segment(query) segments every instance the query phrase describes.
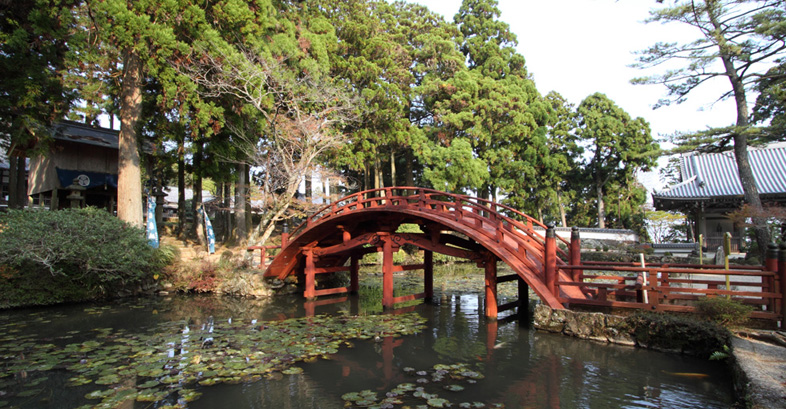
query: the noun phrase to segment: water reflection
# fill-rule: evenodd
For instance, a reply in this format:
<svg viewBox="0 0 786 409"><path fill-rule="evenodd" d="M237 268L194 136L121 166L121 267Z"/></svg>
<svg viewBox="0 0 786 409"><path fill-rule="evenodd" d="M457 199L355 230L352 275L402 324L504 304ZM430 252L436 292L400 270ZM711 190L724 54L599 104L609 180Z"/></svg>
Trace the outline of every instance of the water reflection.
<svg viewBox="0 0 786 409"><path fill-rule="evenodd" d="M354 348L343 348L330 359L299 365L306 371L302 374L282 375L238 385L197 386L203 397L186 405L190 408L344 408L342 395L367 389L384 395L403 383L413 383L455 404L477 402L504 404L508 408L727 408L733 404L731 380L722 364L630 348L607 345L529 330L517 323L489 321L483 317L483 299L474 294L450 294L446 292L435 298L435 304L417 304L397 311L416 311L428 320L428 329L416 335L394 338L389 337L353 342ZM129 301L116 305L91 307L79 306L0 313L0 323L19 323L10 330L19 342L74 343L96 337L96 328L143 332L157 323L170 322L177 326L176 337L168 353L175 358L209 340L212 326L220 320L267 321L322 314L361 314L357 297L346 296L306 303L293 296L262 301L211 297L175 297ZM65 379L52 376L41 384L41 396L9 402L9 407L47 408L76 407L93 402L82 398L91 388L65 387ZM464 383L461 392L446 391L443 385L415 372L432 371L436 364L460 364L484 374L484 378L474 383ZM685 373L707 374L704 378L679 376ZM133 408L150 407L146 402L134 402ZM0 391L10 387L6 378Z"/></svg>

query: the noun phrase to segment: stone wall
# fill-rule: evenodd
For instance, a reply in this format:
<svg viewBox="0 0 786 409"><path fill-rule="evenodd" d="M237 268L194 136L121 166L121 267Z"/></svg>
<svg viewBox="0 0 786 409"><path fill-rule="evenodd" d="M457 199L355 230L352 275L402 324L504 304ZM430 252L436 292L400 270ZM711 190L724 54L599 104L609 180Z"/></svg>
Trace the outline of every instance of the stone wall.
<svg viewBox="0 0 786 409"><path fill-rule="evenodd" d="M545 305L541 304L536 307L534 314L533 325L537 329L585 339L631 346L635 346L636 342L626 330L624 317L599 313L564 310L554 310Z"/></svg>

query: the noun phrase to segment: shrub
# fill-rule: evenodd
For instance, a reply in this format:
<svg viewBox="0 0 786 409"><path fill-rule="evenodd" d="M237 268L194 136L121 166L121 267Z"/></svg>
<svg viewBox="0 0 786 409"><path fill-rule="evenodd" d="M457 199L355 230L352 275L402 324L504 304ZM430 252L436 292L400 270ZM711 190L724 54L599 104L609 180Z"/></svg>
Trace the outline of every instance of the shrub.
<svg viewBox="0 0 786 409"><path fill-rule="evenodd" d="M722 297L706 297L696 302L696 310L699 315L708 320L719 324L726 327L731 327L744 325L748 320L748 316L753 310L753 306L745 305L740 302Z"/></svg>
<svg viewBox="0 0 786 409"><path fill-rule="evenodd" d="M714 352L724 350L725 346L729 345L731 334L727 329L717 323L705 321L688 316L646 312L636 314L626 317L625 322L628 329L633 338L640 344L651 348L675 351L708 359Z"/></svg>
<svg viewBox="0 0 786 409"><path fill-rule="evenodd" d="M148 245L144 232L140 229L132 227L101 209L88 208L57 211L25 210L13 210L0 214L0 265L5 273L0 280L0 307L31 304L45 304L99 298L135 289L145 281L150 281L157 272L175 256L169 250L156 251Z"/></svg>

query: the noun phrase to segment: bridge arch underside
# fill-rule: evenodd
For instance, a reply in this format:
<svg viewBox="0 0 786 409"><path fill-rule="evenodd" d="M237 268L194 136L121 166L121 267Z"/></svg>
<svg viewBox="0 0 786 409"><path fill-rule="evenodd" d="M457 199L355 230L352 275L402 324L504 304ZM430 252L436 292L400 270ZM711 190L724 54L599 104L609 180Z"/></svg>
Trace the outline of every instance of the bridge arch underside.
<svg viewBox="0 0 786 409"><path fill-rule="evenodd" d="M403 244L410 244L426 251L427 258L424 269L430 270L430 251L470 260L486 268L486 294L488 299L490 274L493 274L493 298L496 303L496 262L501 261L507 264L540 298L546 304L553 308L564 308L559 300L546 286L544 269L541 260L529 251L499 240L495 231L487 229L477 229L460 222L452 217L437 215L408 208L394 210L367 208L328 218L310 226L291 240L266 270L265 276L283 279L292 274L305 274L306 298L313 298L314 273L326 273L357 268L357 261L352 261L350 269L343 266L351 259L357 260L365 253L383 252L383 274L383 288L389 282L388 298L392 298L392 256ZM416 224L424 233L395 233L401 224ZM560 271L557 279L568 280L566 273ZM425 298L429 298L430 285L427 281ZM388 299L383 296L383 304L392 302ZM492 315L496 317L496 304ZM430 279L428 270L426 281Z"/></svg>

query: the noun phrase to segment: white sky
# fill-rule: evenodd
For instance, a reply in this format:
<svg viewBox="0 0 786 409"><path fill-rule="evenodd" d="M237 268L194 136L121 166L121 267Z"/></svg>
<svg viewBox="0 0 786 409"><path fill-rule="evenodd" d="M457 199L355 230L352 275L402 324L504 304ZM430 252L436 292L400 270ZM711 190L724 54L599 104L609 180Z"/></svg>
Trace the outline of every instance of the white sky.
<svg viewBox="0 0 786 409"><path fill-rule="evenodd" d="M692 131L705 129L709 126L733 125L736 116L733 103L729 101L715 102L721 93L728 89L729 85L721 80L703 86L683 104L651 110L652 105L667 94L665 87L656 85L631 85L629 79L663 71L659 69L645 71L627 67L636 61L633 52L644 49L659 41L682 41L695 39L695 33L690 28L672 24L644 23L651 8L660 7L654 0L500 0L501 20L509 24L518 41L517 51L525 57L527 68L543 96L554 89L576 106L586 97L596 92L604 93L633 117L641 117L648 121L656 138L679 131ZM461 4L461 0L406 0L413 3L419 3L444 16L447 21L452 21ZM642 182L650 189L662 189L656 173L651 172L642 176Z"/></svg>

